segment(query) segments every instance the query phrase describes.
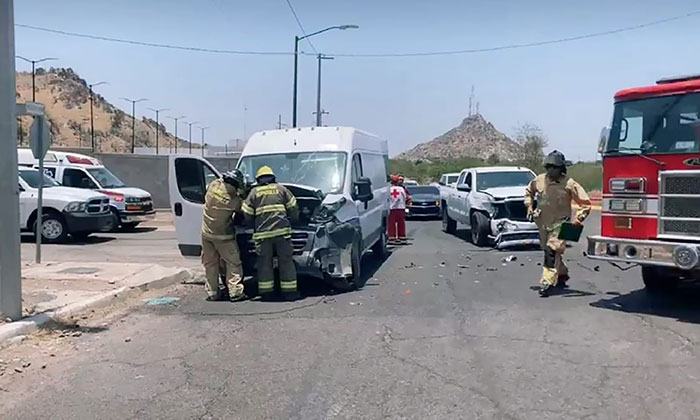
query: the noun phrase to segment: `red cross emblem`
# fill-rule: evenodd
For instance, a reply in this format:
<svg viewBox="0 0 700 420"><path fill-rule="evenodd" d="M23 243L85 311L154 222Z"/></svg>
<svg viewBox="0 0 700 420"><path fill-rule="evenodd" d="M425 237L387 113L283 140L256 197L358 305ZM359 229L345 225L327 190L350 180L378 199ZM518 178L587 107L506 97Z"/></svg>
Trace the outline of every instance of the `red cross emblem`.
<svg viewBox="0 0 700 420"><path fill-rule="evenodd" d="M392 190L391 194L394 199L398 198L400 195L400 191L399 193L398 189L392 189Z"/></svg>

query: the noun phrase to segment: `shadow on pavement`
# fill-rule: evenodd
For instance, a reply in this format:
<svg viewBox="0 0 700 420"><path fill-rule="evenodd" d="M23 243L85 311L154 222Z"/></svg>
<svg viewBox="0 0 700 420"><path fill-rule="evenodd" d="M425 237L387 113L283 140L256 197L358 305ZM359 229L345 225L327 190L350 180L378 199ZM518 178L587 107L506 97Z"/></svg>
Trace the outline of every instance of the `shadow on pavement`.
<svg viewBox="0 0 700 420"><path fill-rule="evenodd" d="M560 288L556 288L550 289L551 291L549 297L582 297L591 296L595 295L595 293L574 289L567 287L562 289ZM529 289L538 292L541 288L541 286L530 286Z"/></svg>
<svg viewBox="0 0 700 420"><path fill-rule="evenodd" d="M110 242L116 240L116 237L106 236L95 236L101 233L97 233L88 237L84 240L77 240L71 237L68 238L66 242L62 243L54 244L48 244L42 241L42 245L48 245L71 246L81 246L95 244L100 244ZM33 235L22 235L21 239L21 243L33 244L37 241Z"/></svg>
<svg viewBox="0 0 700 420"><path fill-rule="evenodd" d="M94 327L81 326L77 323L73 322L57 321L51 321L39 326L39 330L52 331L62 331L67 334L76 332L85 333L99 333L108 330L109 328L104 326Z"/></svg>
<svg viewBox="0 0 700 420"><path fill-rule="evenodd" d="M590 304L592 307L623 312L657 316L676 319L677 321L689 323L700 323L700 307L698 303L700 299L700 288L698 284L686 284L673 291L657 294L652 294L643 289L636 290L629 293L620 295L613 292L608 293L609 296L615 296L608 299L601 299Z"/></svg>
<svg viewBox="0 0 700 420"><path fill-rule="evenodd" d="M127 228L129 229L119 228L121 229L111 231L110 233L117 234L124 234L143 233L147 233L156 231L159 228L155 227L137 227L133 228Z"/></svg>

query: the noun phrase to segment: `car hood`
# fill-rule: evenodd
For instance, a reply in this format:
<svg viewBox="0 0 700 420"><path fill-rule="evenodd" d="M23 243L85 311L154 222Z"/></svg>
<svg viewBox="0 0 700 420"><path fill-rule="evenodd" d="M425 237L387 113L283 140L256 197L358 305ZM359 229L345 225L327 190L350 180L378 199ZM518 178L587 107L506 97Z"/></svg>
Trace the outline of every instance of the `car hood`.
<svg viewBox="0 0 700 420"><path fill-rule="evenodd" d="M65 199L73 201L88 201L92 199L101 199L108 198L108 196L92 190L60 186L58 187L43 188L43 194L45 198L54 199Z"/></svg>
<svg viewBox="0 0 700 420"><path fill-rule="evenodd" d="M497 198L520 197L524 197L525 195L526 186L512 186L508 187L500 187L490 188L483 190L479 191L490 195Z"/></svg>
<svg viewBox="0 0 700 420"><path fill-rule="evenodd" d="M411 195L412 200L415 201L419 202L428 201L437 201L441 200L439 194L414 194L416 195Z"/></svg>
<svg viewBox="0 0 700 420"><path fill-rule="evenodd" d="M105 192L112 193L121 194L125 196L141 198L146 198L151 197L150 193L144 190L138 188L128 187L122 187L118 188L104 188L100 190Z"/></svg>

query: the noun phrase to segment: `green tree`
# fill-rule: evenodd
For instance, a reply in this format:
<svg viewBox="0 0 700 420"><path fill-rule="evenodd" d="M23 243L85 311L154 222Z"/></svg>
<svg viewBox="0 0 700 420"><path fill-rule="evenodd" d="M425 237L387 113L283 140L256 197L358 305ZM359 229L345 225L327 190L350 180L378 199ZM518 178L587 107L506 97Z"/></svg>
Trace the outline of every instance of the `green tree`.
<svg viewBox="0 0 700 420"><path fill-rule="evenodd" d="M548 141L543 131L536 125L530 123L526 123L516 129L516 141L520 144L521 148L518 160L519 164L529 168L536 172L542 171L542 164L544 157L544 150L548 145Z"/></svg>

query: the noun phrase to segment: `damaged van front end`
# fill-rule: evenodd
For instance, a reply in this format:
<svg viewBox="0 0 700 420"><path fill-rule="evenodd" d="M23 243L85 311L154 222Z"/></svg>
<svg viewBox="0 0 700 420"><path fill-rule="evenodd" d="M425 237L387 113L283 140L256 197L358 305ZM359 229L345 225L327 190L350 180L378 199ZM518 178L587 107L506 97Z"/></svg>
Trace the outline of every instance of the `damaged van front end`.
<svg viewBox="0 0 700 420"><path fill-rule="evenodd" d="M340 194L325 195L319 190L306 186L291 184L283 184L295 195L299 207L300 219L292 224L292 242L294 250L293 258L299 275L315 277L321 279L339 279L348 278L353 275L353 247L358 246L361 236L360 220L356 208L347 198ZM243 261L245 275L253 275L255 271L256 252L251 229L240 229L237 235Z"/></svg>

